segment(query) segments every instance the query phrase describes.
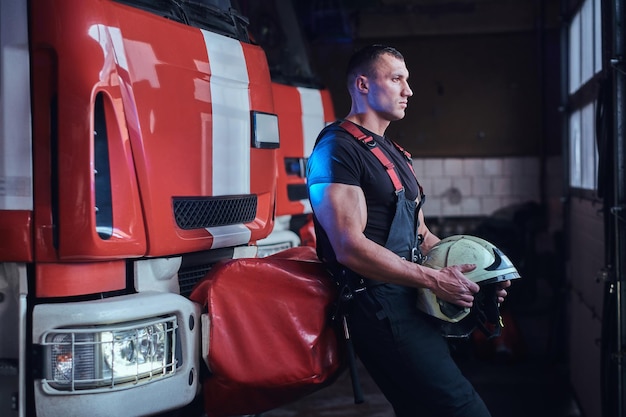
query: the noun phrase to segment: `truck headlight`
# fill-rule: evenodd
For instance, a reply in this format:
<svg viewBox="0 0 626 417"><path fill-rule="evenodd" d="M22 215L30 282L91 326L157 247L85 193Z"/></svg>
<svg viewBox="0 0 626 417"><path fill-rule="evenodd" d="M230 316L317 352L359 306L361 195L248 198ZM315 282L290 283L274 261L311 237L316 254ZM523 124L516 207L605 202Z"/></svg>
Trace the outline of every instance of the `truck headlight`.
<svg viewBox="0 0 626 417"><path fill-rule="evenodd" d="M105 387L111 388L126 383L137 383L174 373L176 365L175 354L177 321L175 315L164 318L96 327L55 329L46 333L44 343L46 363L45 380L54 389L67 391L95 389Z"/></svg>

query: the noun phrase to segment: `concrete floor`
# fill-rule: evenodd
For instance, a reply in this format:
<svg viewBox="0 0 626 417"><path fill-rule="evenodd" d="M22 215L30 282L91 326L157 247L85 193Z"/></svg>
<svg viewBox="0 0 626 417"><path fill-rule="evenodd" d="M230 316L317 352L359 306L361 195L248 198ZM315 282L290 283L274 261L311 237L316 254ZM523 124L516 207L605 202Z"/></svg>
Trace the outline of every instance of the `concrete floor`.
<svg viewBox="0 0 626 417"><path fill-rule="evenodd" d="M580 417L581 413L561 370L544 360L529 358L516 363L504 363L495 361L472 360L461 363L462 368L484 400L494 417ZM262 414L263 417L311 417L330 416L353 417L393 417L394 413L391 407L364 370L362 368L360 373L365 399L364 404L354 404L349 374L345 373L332 385L294 403Z"/></svg>

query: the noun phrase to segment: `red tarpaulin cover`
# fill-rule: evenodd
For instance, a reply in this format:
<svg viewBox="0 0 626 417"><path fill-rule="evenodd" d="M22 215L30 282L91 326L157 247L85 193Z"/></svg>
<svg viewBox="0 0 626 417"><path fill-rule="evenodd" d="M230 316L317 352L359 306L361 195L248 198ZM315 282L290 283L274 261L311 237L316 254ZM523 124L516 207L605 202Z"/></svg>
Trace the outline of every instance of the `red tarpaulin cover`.
<svg viewBox="0 0 626 417"><path fill-rule="evenodd" d="M210 320L208 364L212 375L203 381L205 411L209 417L218 417L260 413L293 401L331 383L341 367L340 347L335 329L329 321L336 297L335 285L318 259L313 248L304 246L290 249L265 258L246 258L232 260L217 264L197 286L191 294L191 299L206 306Z"/></svg>

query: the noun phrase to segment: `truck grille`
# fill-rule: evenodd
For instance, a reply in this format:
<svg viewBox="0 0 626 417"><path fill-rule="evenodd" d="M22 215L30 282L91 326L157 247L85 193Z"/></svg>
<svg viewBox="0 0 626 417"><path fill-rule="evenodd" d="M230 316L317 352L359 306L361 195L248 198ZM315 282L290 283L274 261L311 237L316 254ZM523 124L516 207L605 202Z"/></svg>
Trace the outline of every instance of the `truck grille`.
<svg viewBox="0 0 626 417"><path fill-rule="evenodd" d="M255 219L257 210L257 195L244 195L242 196L210 197L192 198L177 197L173 199L174 213L177 225L182 229L186 230L246 223L253 221Z"/></svg>
<svg viewBox="0 0 626 417"><path fill-rule="evenodd" d="M199 265L194 268L190 268L183 270L179 270L178 274L178 278L180 290L180 294L188 299L190 295L197 282L199 282L210 270L213 264L206 264L202 265Z"/></svg>
<svg viewBox="0 0 626 417"><path fill-rule="evenodd" d="M182 264L178 272L178 278L180 294L188 298L197 283L205 277L205 276L217 262L228 260L233 258L234 248L219 248L201 252L191 253L183 255Z"/></svg>

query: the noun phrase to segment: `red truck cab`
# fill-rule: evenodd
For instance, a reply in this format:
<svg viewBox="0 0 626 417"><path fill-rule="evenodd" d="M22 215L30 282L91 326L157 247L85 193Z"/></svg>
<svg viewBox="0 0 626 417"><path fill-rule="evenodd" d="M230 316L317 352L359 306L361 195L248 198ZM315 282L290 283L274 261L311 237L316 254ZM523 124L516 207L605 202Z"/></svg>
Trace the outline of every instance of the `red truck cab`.
<svg viewBox="0 0 626 417"><path fill-rule="evenodd" d="M256 255L255 242L268 236L273 228L276 196L276 153L279 146L279 132L269 68L264 50L249 41L247 20L229 0L58 0L10 0L1 2L0 129L0 341L0 414L8 416L94 415L148 415L178 408L192 401L199 391L201 307L187 298L193 286L217 260Z"/></svg>

